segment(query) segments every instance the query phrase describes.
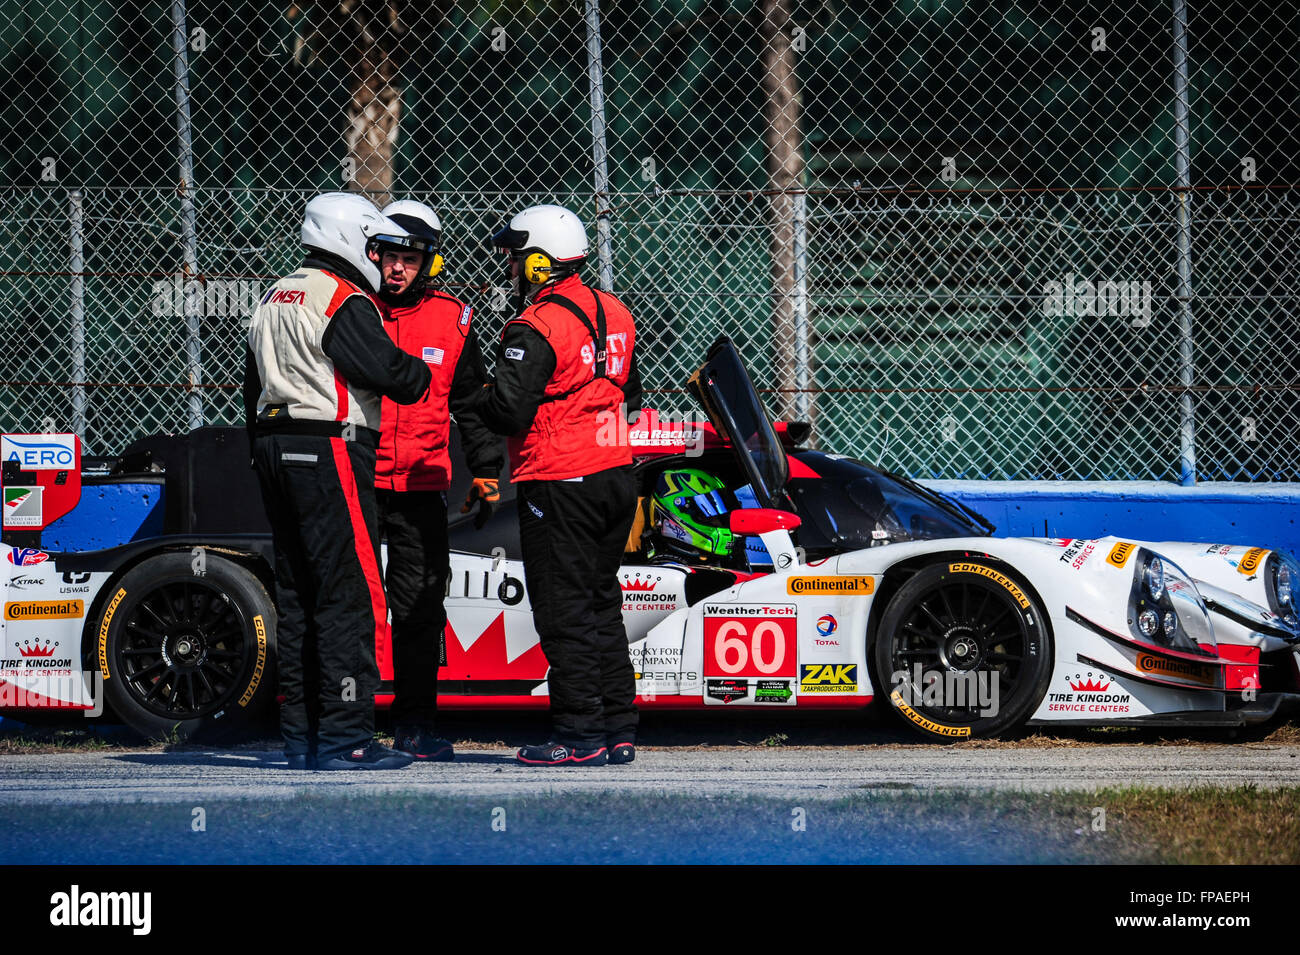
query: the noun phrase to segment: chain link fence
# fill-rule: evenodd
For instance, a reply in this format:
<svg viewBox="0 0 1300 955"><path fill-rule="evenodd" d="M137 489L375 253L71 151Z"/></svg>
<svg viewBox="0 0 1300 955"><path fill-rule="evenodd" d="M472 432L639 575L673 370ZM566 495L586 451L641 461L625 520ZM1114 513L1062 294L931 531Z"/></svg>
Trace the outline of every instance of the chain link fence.
<svg viewBox="0 0 1300 955"><path fill-rule="evenodd" d="M680 385L719 333L736 339L773 414L813 421L819 445L921 477L1209 480L1300 480L1300 360L1296 351L1300 200L1300 4L1022 2L705 0L370 0L0 3L0 137L0 430L75 429L100 454L151 431L238 420L245 320L266 286L297 264L300 211L311 194L339 187L430 202L443 218L449 290L475 305L486 350L507 317L501 264L481 240L515 209L542 200L570 205L588 223L594 250L589 274L622 295L639 321L643 379L663 409L690 410Z"/></svg>

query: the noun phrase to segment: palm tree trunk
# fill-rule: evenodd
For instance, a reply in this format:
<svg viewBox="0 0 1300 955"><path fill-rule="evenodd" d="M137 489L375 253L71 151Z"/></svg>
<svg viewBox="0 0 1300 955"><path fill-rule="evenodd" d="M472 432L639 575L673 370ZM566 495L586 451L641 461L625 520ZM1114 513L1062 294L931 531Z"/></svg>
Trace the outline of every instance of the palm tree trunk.
<svg viewBox="0 0 1300 955"><path fill-rule="evenodd" d="M345 139L354 176L349 187L366 193L371 200L381 207L390 201L393 182L393 159L398 137L401 111L401 97L396 66L385 47L375 35L375 26L358 6L352 9L355 37L352 97L347 109L347 125Z"/></svg>

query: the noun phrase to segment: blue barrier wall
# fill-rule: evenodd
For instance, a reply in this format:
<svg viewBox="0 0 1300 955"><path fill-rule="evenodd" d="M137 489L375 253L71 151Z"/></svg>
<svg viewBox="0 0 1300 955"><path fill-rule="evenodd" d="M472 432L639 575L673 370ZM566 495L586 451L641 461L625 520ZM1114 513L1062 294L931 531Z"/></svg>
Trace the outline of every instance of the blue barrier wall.
<svg viewBox="0 0 1300 955"><path fill-rule="evenodd" d="M1300 485L1280 483L1258 484L1219 482L1187 487L1161 482L1041 482L927 480L920 483L952 496L997 524L997 536L1034 536L1090 538L1108 535L1155 541L1171 540L1264 546L1300 555Z"/></svg>
<svg viewBox="0 0 1300 955"><path fill-rule="evenodd" d="M79 503L71 512L48 526L42 533L42 549L53 552L97 550L126 543L136 539L161 534L164 526L163 487L161 483L115 483L83 486Z"/></svg>

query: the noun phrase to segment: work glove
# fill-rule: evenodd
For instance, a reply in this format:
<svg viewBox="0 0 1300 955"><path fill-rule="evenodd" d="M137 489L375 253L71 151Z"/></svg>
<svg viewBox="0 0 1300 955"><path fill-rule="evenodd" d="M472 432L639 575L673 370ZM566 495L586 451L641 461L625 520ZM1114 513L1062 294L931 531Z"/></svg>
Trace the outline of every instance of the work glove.
<svg viewBox="0 0 1300 955"><path fill-rule="evenodd" d="M490 518L500 500L499 481L498 477L477 477L473 479L460 514L468 513L474 505L475 501L479 501L479 509L474 521L474 529L482 529Z"/></svg>

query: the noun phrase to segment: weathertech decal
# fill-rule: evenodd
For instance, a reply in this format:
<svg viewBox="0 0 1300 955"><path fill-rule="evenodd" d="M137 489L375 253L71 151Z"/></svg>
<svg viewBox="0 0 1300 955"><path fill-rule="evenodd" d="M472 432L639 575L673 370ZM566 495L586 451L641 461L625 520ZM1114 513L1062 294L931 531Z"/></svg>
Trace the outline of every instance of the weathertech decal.
<svg viewBox="0 0 1300 955"><path fill-rule="evenodd" d="M5 602L4 617L7 620L48 619L68 619L84 617L84 603L80 600L58 601Z"/></svg>
<svg viewBox="0 0 1300 955"><path fill-rule="evenodd" d="M801 576L787 579L787 593L792 595L815 594L861 594L868 595L874 592L874 578L870 576L841 576L813 577Z"/></svg>
<svg viewBox="0 0 1300 955"><path fill-rule="evenodd" d="M1125 564L1130 555L1136 547L1135 544L1127 542L1119 542L1113 546L1107 558L1107 562L1116 567L1122 568Z"/></svg>
<svg viewBox="0 0 1300 955"><path fill-rule="evenodd" d="M126 595L125 589L119 588L107 607L100 625L98 644L98 655L101 674L105 680L111 678L107 662L107 640L109 629L112 619L119 604Z"/></svg>
<svg viewBox="0 0 1300 955"><path fill-rule="evenodd" d="M1029 609L1030 603L1028 599L1015 583L1003 574L985 565L972 563L953 563L948 566L951 573L974 573L995 581L1009 591L1023 609Z"/></svg>
<svg viewBox="0 0 1300 955"><path fill-rule="evenodd" d="M1247 576L1253 576L1257 571L1262 560L1270 552L1262 548L1250 548L1242 557L1238 563L1237 569L1240 574Z"/></svg>
<svg viewBox="0 0 1300 955"><path fill-rule="evenodd" d="M259 614L253 618L257 639L257 660L250 683L238 702L239 707L246 707L258 688L263 675L266 655L266 632L263 617Z"/></svg>
<svg viewBox="0 0 1300 955"><path fill-rule="evenodd" d="M819 693L838 693L857 694L857 664L803 664L801 668L800 694Z"/></svg>
<svg viewBox="0 0 1300 955"><path fill-rule="evenodd" d="M957 738L969 737L971 733L970 727L957 727L940 724L930 720L913 710L903 699L899 691L895 690L890 697L891 701L905 717L918 726L934 734L946 737Z"/></svg>

